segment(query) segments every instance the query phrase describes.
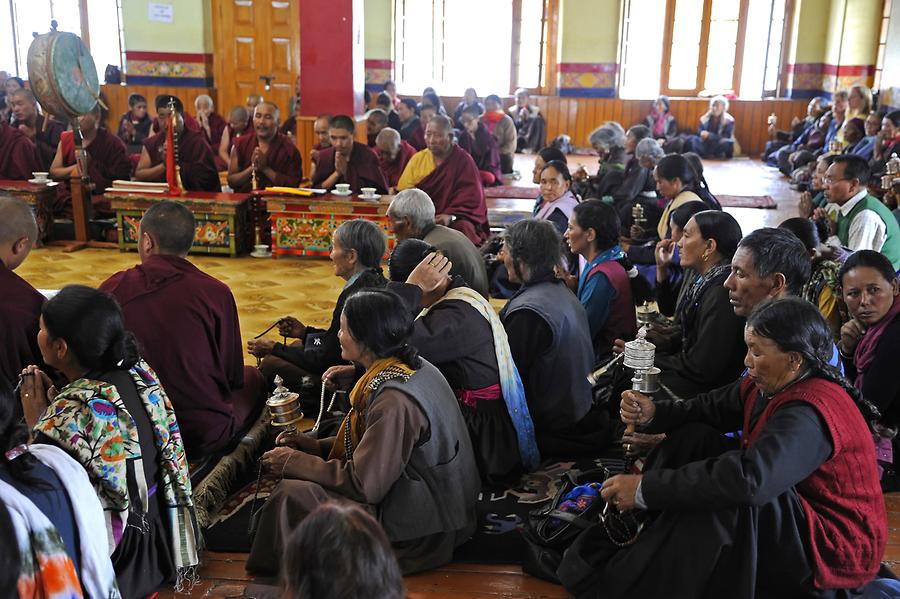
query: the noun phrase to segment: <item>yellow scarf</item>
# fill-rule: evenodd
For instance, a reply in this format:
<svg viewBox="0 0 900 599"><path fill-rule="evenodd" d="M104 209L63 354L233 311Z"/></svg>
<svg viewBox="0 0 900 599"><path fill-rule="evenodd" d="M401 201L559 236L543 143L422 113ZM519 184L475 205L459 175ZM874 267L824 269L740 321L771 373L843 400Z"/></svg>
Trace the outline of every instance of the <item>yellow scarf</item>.
<svg viewBox="0 0 900 599"><path fill-rule="evenodd" d="M397 378L408 379L415 371L398 358L394 357L380 359L375 361L357 382L350 393L350 400L351 408L338 429L333 445L327 459L352 459L352 452L358 445L365 431L365 411L369 393L375 390L385 381Z"/></svg>

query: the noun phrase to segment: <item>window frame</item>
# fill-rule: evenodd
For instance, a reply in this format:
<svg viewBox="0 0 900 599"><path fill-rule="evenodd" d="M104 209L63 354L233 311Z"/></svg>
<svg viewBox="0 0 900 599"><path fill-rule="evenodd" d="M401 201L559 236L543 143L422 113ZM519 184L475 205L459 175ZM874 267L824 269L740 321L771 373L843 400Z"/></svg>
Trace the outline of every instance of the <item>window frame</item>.
<svg viewBox="0 0 900 599"><path fill-rule="evenodd" d="M558 73L558 63L557 54L559 31L559 14L560 0L542 0L543 7L540 45L541 47L538 82L538 87L525 88L532 94L544 95L555 92ZM406 45L404 41L404 31L407 25L404 4L411 0L395 0L393 4L394 24L393 37L393 50L395 54L395 68L394 77L400 86L403 82L402 71L404 67L404 57L406 53ZM510 86L507 93L512 94L518 87L518 72L521 61L521 24L522 0L510 0L512 4L512 31L509 60L510 76ZM432 78L443 80L446 58L443 47L447 35L444 31L441 43L439 68L432 68ZM432 0L432 28L439 15L436 14L436 0ZM444 16L440 15L442 29Z"/></svg>

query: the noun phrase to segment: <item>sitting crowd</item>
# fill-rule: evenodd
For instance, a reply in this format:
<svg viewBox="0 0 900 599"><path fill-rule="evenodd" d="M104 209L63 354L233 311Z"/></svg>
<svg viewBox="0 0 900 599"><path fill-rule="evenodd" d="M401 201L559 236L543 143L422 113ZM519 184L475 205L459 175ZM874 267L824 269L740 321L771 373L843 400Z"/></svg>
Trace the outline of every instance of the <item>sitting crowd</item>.
<svg viewBox="0 0 900 599"><path fill-rule="evenodd" d="M311 379L324 390L347 392L347 408L332 428L282 431L259 463L277 482L258 514L247 568L252 574L279 577L285 596L403 596L401 576L445 565L475 531L478 495L511 487L544 464L624 454L641 465L603 480L600 495L611 512L632 514L641 534L622 544L604 527L587 528L553 573L574 595L602 587L610 596L656 596L665 588L691 596L854 596L874 580L886 549L888 523L882 492L900 488L893 462L900 420L891 346L900 342L900 230L888 206L868 193L872 165L857 152L820 157L823 198L806 197L807 214L748 233L709 191L701 159L734 155L733 121L725 98L713 98L696 134L679 134L666 98L659 98L645 122L628 128L607 121L589 136L600 160L596 173L570 169L566 154L545 143L545 123L523 89L507 114L496 95L480 100L472 89L452 116L432 89L419 104L387 88L367 120L369 144L356 141L354 119L340 115L318 119L312 185L394 192L386 215L396 242L383 269L386 233L371 220L348 220L333 230L330 260L342 287L327 328L317 328L288 315L277 322L283 343L262 337L245 341L259 367L245 366L237 306L230 289L186 260L196 237L194 214L181 202L160 200L144 213L138 229L138 265L111 276L96 289L70 284L46 299L15 272L37 241L37 223L26 203L0 196L0 276L7 291L0 316L0 534L5 546L17 548L3 573L22 596L146 597L168 584L180 589L196 580L201 536L193 504L191 469L226 456L260 417L276 377L297 393ZM300 155L283 131L278 107L257 97L247 135L247 109L233 111L231 124L213 116L211 99L199 98L192 124L175 96L156 99L158 133L144 140L135 173L140 180L165 180L167 127L181 135L184 186L209 189L223 159L232 189L300 183ZM491 236L483 190L511 171L514 151L534 152L534 182L541 188L532 215ZM660 389L651 398L632 389L632 373L618 358L637 336L653 342ZM792 140L771 143L769 154L792 163ZM133 144L143 125L137 111L120 128ZM637 308L656 300L660 315L639 324ZM810 127L819 127L821 101L810 102ZM850 148L862 143L851 126L840 137ZM868 110L852 101L846 115ZM874 142L882 156L894 143ZM496 311L489 296L509 300Z"/></svg>

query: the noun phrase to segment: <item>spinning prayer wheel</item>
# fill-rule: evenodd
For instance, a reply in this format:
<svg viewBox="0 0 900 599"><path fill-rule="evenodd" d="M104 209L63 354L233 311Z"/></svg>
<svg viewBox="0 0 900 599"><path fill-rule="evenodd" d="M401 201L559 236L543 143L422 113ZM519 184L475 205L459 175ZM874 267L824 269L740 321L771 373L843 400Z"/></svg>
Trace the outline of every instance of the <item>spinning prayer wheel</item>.
<svg viewBox="0 0 900 599"><path fill-rule="evenodd" d="M51 32L36 36L28 50L27 61L28 76L31 89L45 112L52 114L60 119L73 121L78 117L91 111L99 101L100 85L94 62L87 48L79 37L72 33L57 31L54 20Z"/></svg>
<svg viewBox="0 0 900 599"><path fill-rule="evenodd" d="M276 376L275 379L276 388L271 397L265 402L274 427L286 427L286 430L296 430L296 426L305 416L301 410L299 399L299 394L291 392L283 385L283 380L280 376Z"/></svg>
<svg viewBox="0 0 900 599"><path fill-rule="evenodd" d="M639 331L636 339L625 343L624 364L627 368L632 368L635 372L632 382L632 390L648 395L658 392L658 381L660 370L654 366L655 351L656 345L646 340L646 327L642 327Z"/></svg>
<svg viewBox="0 0 900 599"><path fill-rule="evenodd" d="M900 179L900 159L896 154L892 154L891 158L885 163L885 173L881 179L881 186L883 190L890 190L897 179Z"/></svg>

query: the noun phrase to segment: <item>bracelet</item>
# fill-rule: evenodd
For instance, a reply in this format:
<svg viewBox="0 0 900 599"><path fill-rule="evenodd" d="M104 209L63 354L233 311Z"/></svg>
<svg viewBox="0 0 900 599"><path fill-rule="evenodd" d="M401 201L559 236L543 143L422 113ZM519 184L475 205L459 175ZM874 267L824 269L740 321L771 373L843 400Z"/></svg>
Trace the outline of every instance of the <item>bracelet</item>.
<svg viewBox="0 0 900 599"><path fill-rule="evenodd" d="M283 466L281 474L281 478L283 481L284 477L286 468L290 460L293 456L293 453L291 453L286 460Z"/></svg>

